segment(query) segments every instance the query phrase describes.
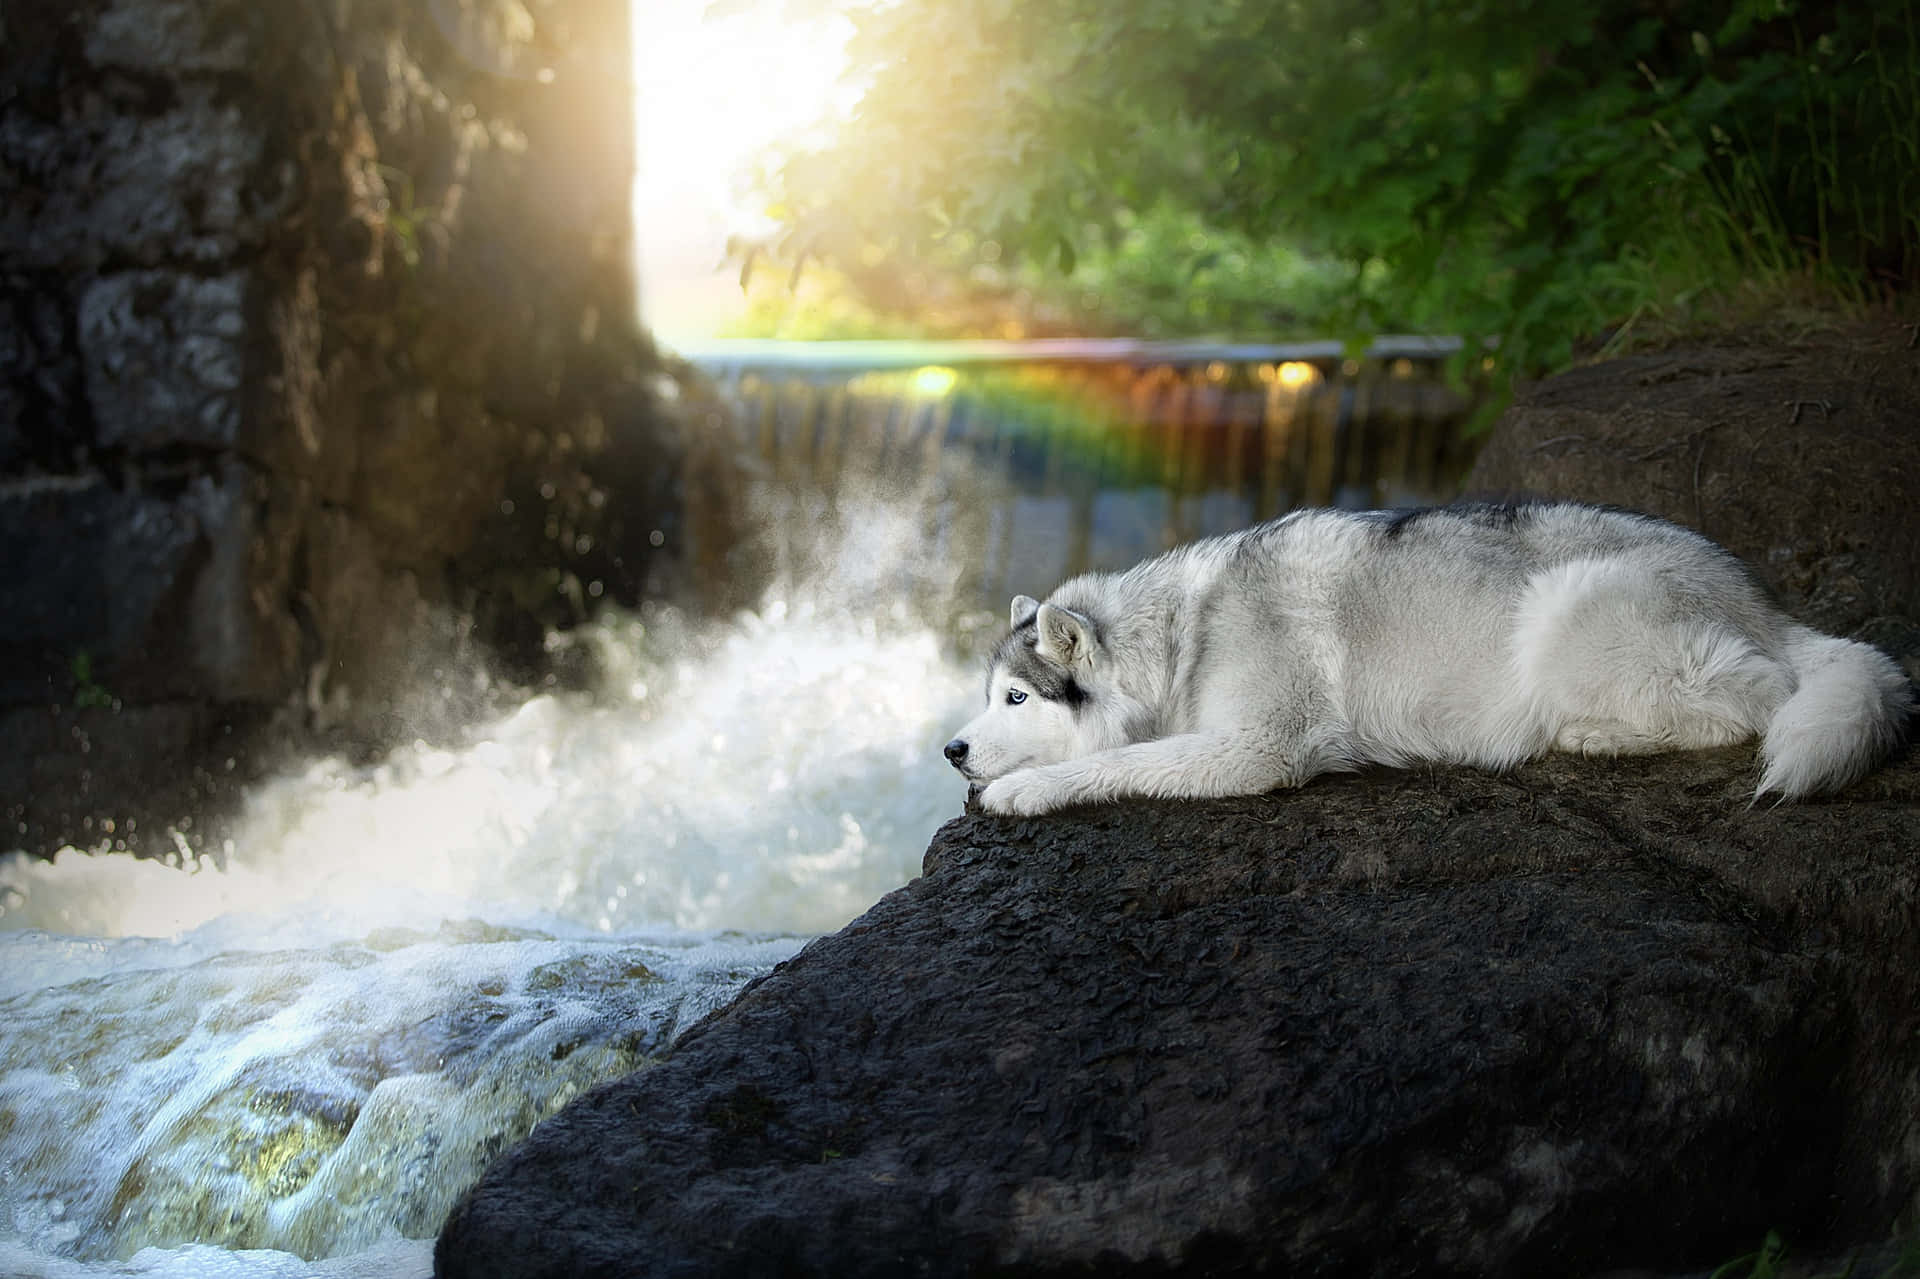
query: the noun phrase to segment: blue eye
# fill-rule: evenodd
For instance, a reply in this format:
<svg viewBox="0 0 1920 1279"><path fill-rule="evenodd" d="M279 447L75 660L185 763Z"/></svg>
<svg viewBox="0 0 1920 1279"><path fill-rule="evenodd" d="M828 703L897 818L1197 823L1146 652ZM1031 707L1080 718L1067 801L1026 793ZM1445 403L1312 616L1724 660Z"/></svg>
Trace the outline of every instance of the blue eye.
<svg viewBox="0 0 1920 1279"><path fill-rule="evenodd" d="M1009 689L1006 696L1007 704L1014 705L1018 705L1024 702L1027 698L1028 694L1022 690L1016 689Z"/></svg>

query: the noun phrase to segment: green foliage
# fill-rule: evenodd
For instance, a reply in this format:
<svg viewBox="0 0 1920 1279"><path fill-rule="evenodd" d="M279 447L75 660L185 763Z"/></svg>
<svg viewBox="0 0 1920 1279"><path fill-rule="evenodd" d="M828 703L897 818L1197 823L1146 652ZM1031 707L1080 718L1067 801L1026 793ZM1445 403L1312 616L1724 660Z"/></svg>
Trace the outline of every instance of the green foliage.
<svg viewBox="0 0 1920 1279"><path fill-rule="evenodd" d="M440 229L436 211L415 204L414 183L410 174L391 165L377 163L374 167L388 195L380 203L385 230L392 236L401 261L410 269L418 268L422 259L422 240L424 231Z"/></svg>
<svg viewBox="0 0 1920 1279"><path fill-rule="evenodd" d="M928 325L924 314L900 316L887 314L850 282L845 273L829 265L816 264L789 277L783 273L751 270L745 273L746 309L728 325L722 336L783 339L796 341L881 338L941 337L938 324Z"/></svg>
<svg viewBox="0 0 1920 1279"><path fill-rule="evenodd" d="M1724 1263L1713 1271L1710 1279L1777 1279L1787 1251L1784 1241L1777 1232L1769 1231L1758 1250Z"/></svg>
<svg viewBox="0 0 1920 1279"><path fill-rule="evenodd" d="M70 661L70 672L72 679L72 705L78 709L109 708L115 706L115 699L109 691L95 681L89 651L82 650L75 653Z"/></svg>
<svg viewBox="0 0 1920 1279"><path fill-rule="evenodd" d="M1019 275L1026 287L1055 293L1109 327L1143 314L1178 332L1301 325L1342 334L1416 328L1495 337L1508 373L1565 363L1577 343L1648 309L1672 308L1751 278L1804 278L1849 297L1913 285L1920 268L1920 0L1799 9L1795 0L1672 0L1655 10L1636 0L1570 6L1529 0L1275 0L891 0L860 12L850 57L870 86L854 118L830 149L794 154L767 179L774 212L789 229L785 253L845 262L867 253ZM1179 253L1181 235L1207 249Z"/></svg>
<svg viewBox="0 0 1920 1279"><path fill-rule="evenodd" d="M1328 336L1328 316L1341 312L1357 289L1353 275L1331 260L1309 258L1282 242L1262 242L1238 230L1212 227L1199 212L1164 199L1139 214L1121 209L1112 226L1091 234L1070 254L1074 269L1064 273L1056 261L1005 260L998 245L957 230L947 237L939 254L904 276L879 280L877 270L849 273L829 264L810 263L794 277L764 269L748 272L746 310L728 335L791 340L1026 335L1066 332L1167 338L1241 334L1303 338Z"/></svg>
<svg viewBox="0 0 1920 1279"><path fill-rule="evenodd" d="M1307 257L1284 242L1264 242L1239 229L1213 227L1200 211L1164 198L1137 214L1120 209L1106 235L1088 236L1086 248L1073 252L1071 275L1052 264L1021 262L1005 273L1023 289L1074 315L1077 329L1089 332L1138 334L1149 338L1253 333L1274 336L1323 336L1317 318L1337 312L1354 290L1354 280L1335 262Z"/></svg>
<svg viewBox="0 0 1920 1279"><path fill-rule="evenodd" d="M1871 1273L1881 1279L1909 1279L1920 1274L1920 1242L1895 1240L1866 1271L1861 1269L1862 1256L1858 1249L1835 1268L1832 1263L1794 1262L1789 1248L1779 1232L1769 1230L1758 1249L1730 1260L1712 1271L1709 1279L1781 1279L1789 1274L1806 1279L1853 1279L1856 1274Z"/></svg>

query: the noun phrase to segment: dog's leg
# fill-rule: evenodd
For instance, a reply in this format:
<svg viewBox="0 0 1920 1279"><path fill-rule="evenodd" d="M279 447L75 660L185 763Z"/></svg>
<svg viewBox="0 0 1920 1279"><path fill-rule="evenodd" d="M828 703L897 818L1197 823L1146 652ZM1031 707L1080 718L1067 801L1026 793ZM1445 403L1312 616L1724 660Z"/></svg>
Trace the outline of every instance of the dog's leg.
<svg viewBox="0 0 1920 1279"><path fill-rule="evenodd" d="M1590 559L1565 564L1537 576L1519 612L1514 649L1522 686L1561 750L1591 755L1633 754L1724 745L1753 738L1792 689L1791 675L1734 626L1703 611L1674 584L1627 559Z"/></svg>
<svg viewBox="0 0 1920 1279"><path fill-rule="evenodd" d="M1310 753L1267 736L1245 733L1189 733L1118 747L1066 762L1019 770L986 785L979 799L988 812L1032 816L1074 805L1103 802L1130 796L1162 798L1205 798L1257 794L1285 785L1298 785L1308 777L1339 765L1305 757Z"/></svg>

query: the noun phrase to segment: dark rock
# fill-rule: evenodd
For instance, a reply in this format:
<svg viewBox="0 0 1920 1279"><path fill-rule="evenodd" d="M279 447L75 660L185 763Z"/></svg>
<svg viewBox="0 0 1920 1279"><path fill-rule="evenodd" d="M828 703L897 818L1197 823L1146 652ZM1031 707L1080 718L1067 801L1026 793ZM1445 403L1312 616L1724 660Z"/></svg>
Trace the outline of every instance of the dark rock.
<svg viewBox="0 0 1920 1279"><path fill-rule="evenodd" d="M245 337L250 327L245 309L247 277L241 271L205 277L153 270L118 273L96 281L80 298L78 326L88 397L95 415L95 440L102 448L229 448L238 441L245 367Z"/></svg>
<svg viewBox="0 0 1920 1279"><path fill-rule="evenodd" d="M70 336L72 327L70 290L58 279L0 278L0 308L0 468L59 472L72 466L76 419L85 420L78 352Z"/></svg>
<svg viewBox="0 0 1920 1279"><path fill-rule="evenodd" d="M224 708L195 699L135 705L50 705L0 710L0 792L9 799L0 810L0 839L10 846L56 848L68 844L94 851L126 851L140 856L181 857L183 848L223 859L225 840L236 832L243 793L281 760L241 749L259 728L244 704Z"/></svg>
<svg viewBox="0 0 1920 1279"><path fill-rule="evenodd" d="M206 546L196 520L172 503L120 492L97 479L21 484L0 492L0 610L10 620L0 641L0 702L65 701L74 660L85 657L90 663L105 654L137 654L167 647L168 632L183 612L194 574L205 560ZM165 680L178 650L160 653L156 675ZM139 678L128 670L90 672L113 681ZM63 584L64 591L46 590L48 578ZM108 574L123 571L125 575L110 585Z"/></svg>
<svg viewBox="0 0 1920 1279"><path fill-rule="evenodd" d="M1913 446L1920 417L1920 354L1909 348L1909 327L1889 319L1764 345L1730 339L1651 352L1568 371L1522 391L1491 435L1465 485L1470 493L1559 497L1617 504L1669 518L1713 537L1749 563L1768 587L1804 621L1837 634L1860 634L1896 649L1920 613L1920 451Z"/></svg>
<svg viewBox="0 0 1920 1279"><path fill-rule="evenodd" d="M0 487L0 612L10 623L0 635L0 706L37 703L44 707L71 701L75 683L94 682L105 696L140 702L199 697L228 702L269 699L290 678L298 653L299 636L292 618L261 606L261 541L254 523L266 482L238 462L180 479L176 493L119 490L100 478L44 479ZM76 677L75 662L86 663L86 680Z"/></svg>
<svg viewBox="0 0 1920 1279"><path fill-rule="evenodd" d="M98 68L119 68L151 74L226 73L245 71L264 45L261 29L270 19L266 7L243 0L118 0L105 6L85 34L86 59Z"/></svg>
<svg viewBox="0 0 1920 1279"><path fill-rule="evenodd" d="M1609 762L1553 758L1503 777L1452 770L1323 779L1291 794L1205 804L1127 804L1023 822L968 815L939 831L921 877L777 970L685 1037L665 1065L595 1091L545 1123L490 1170L449 1218L436 1254L441 1277L1159 1273L1420 1274L1577 1273L1624 1266L1709 1266L1751 1249L1769 1228L1812 1245L1871 1237L1920 1204L1920 939L1920 762L1911 754L1832 803L1750 808L1750 750Z"/></svg>

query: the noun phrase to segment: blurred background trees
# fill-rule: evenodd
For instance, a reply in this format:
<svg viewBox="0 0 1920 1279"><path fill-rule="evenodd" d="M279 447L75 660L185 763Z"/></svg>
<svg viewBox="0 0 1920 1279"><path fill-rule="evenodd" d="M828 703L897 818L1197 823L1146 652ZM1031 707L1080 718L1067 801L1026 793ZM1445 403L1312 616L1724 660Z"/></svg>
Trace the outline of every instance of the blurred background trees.
<svg viewBox="0 0 1920 1279"><path fill-rule="evenodd" d="M1548 369L1610 338L1723 318L1779 317L1802 305L1847 306L1910 289L1920 268L1920 18L1914 2L1804 6L1789 0L1603 0L1602 4L1439 0L899 0L854 9L848 73L865 90L841 127L768 161L759 186L780 232L740 254L757 293L751 331L796 335L1003 330L1352 337L1393 330L1495 337L1505 375Z"/></svg>

